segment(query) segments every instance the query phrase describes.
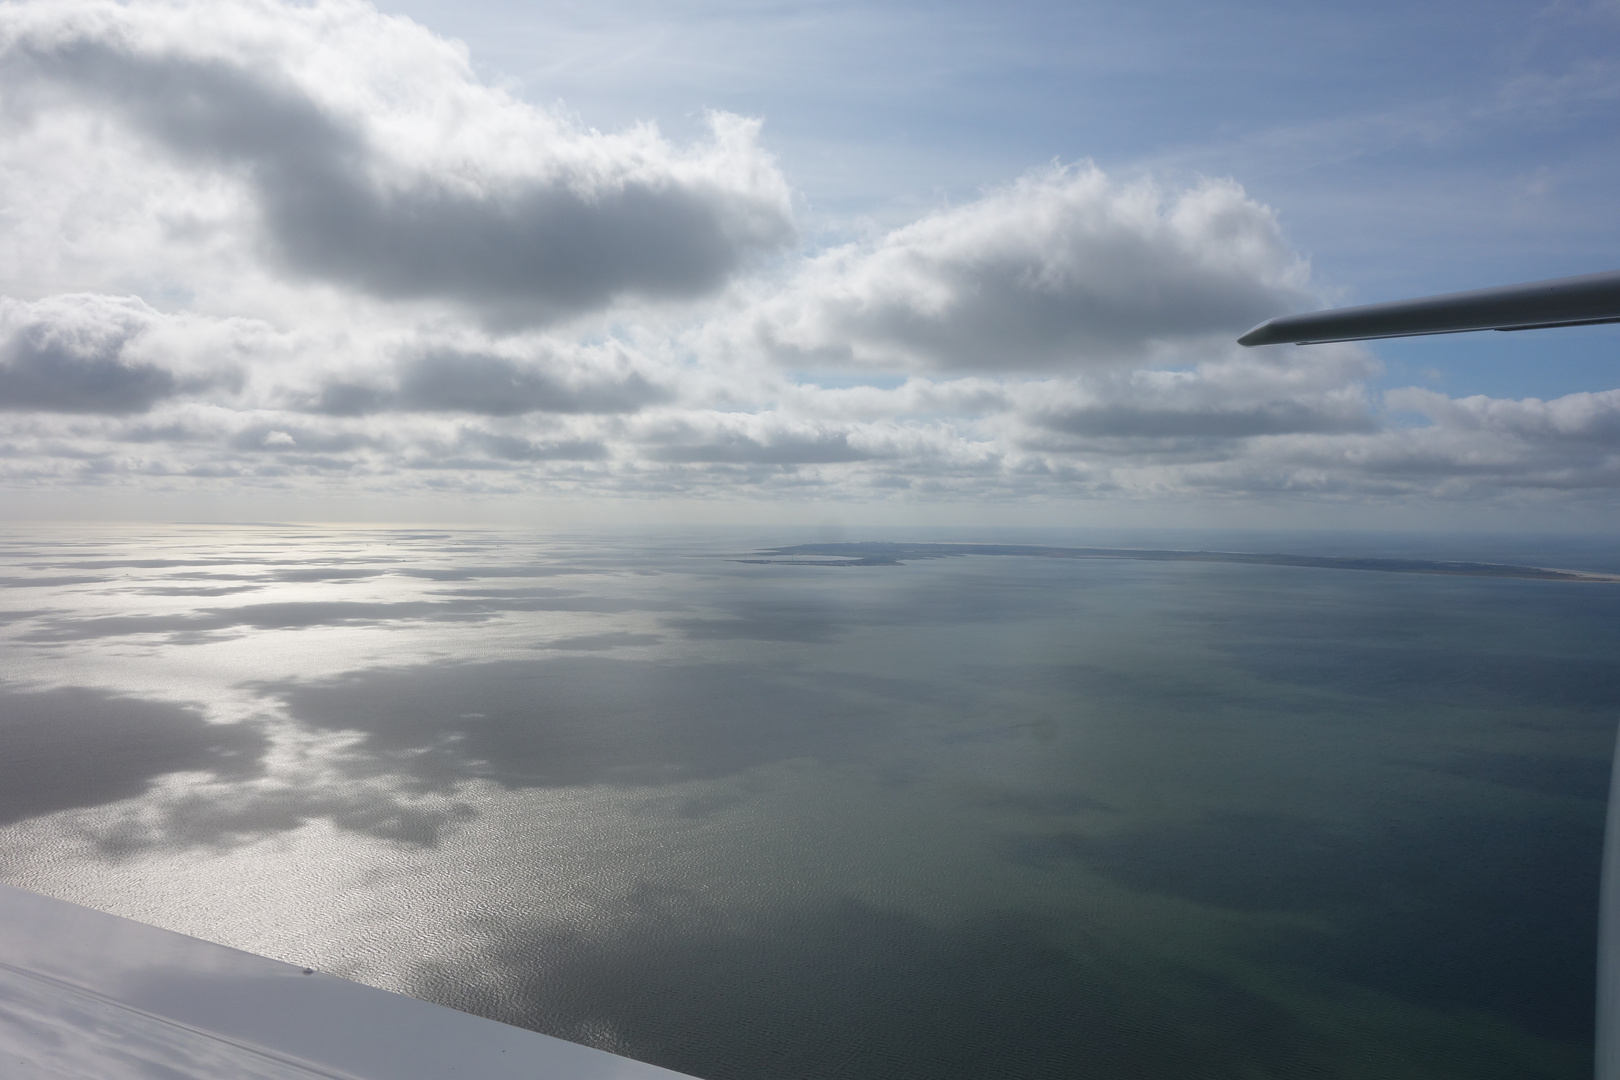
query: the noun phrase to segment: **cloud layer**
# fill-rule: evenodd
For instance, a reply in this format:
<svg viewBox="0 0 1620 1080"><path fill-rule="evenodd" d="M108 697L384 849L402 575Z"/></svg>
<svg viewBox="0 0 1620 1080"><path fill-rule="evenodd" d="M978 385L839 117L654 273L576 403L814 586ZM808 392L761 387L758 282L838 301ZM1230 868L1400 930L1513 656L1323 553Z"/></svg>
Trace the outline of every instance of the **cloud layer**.
<svg viewBox="0 0 1620 1080"><path fill-rule="evenodd" d="M222 492L412 497L426 493L926 502L1122 499L1458 500L1594 500L1620 483L1620 403L1610 391L1539 400L1453 399L1433 389L1378 390L1382 368L1360 347L1240 351L1231 339L1261 318L1319 303L1274 211L1227 178L1173 185L1110 176L1094 165L1049 166L899 227L816 250L794 249L793 195L753 119L713 114L706 139L678 147L648 124L605 134L480 82L461 46L353 0L111 3L70 0L0 8L0 195L11 217L0 235L0 482L14 490L122 489L206 500Z"/></svg>
<svg viewBox="0 0 1620 1080"><path fill-rule="evenodd" d="M710 143L680 152L648 126L610 137L577 128L477 83L461 53L409 23L349 2L301 9L266 3L124 6L92 3L29 7L9 14L1 72L30 123L58 123L57 113L81 111L124 125L144 149L188 170L226 177L241 189L270 258L278 270L391 299L442 299L511 322L551 321L627 299L684 299L713 292L753 256L782 246L793 234L786 184L756 143L758 124L734 116L712 116Z"/></svg>

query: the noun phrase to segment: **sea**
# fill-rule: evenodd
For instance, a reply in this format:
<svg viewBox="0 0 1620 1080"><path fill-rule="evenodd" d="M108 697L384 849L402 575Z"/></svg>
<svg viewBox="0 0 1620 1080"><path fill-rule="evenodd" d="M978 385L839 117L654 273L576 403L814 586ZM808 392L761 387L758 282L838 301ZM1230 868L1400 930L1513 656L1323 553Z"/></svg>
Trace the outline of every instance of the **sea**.
<svg viewBox="0 0 1620 1080"><path fill-rule="evenodd" d="M1620 547L1607 538L1126 530L678 528L566 531L254 524L8 525L0 529L0 881L715 1080L1048 1077L1589 1077L1599 862L1620 686Z"/></svg>

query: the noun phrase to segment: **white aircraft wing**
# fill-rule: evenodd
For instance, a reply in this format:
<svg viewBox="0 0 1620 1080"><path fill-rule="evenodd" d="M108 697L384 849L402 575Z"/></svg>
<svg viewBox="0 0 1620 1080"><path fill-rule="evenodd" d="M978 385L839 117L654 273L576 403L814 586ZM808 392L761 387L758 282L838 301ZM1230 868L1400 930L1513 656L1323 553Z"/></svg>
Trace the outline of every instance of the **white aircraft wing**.
<svg viewBox="0 0 1620 1080"><path fill-rule="evenodd" d="M178 1080L311 1080L682 1080L683 1074L96 911L0 884L0 1075L17 1080Z"/></svg>

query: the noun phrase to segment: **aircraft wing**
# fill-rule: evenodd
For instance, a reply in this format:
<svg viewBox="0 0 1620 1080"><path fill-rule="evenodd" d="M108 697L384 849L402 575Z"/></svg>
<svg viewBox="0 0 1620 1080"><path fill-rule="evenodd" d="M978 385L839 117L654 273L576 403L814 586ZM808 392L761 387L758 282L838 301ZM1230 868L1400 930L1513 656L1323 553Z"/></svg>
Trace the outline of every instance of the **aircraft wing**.
<svg viewBox="0 0 1620 1080"><path fill-rule="evenodd" d="M178 1080L447 1080L684 1080L682 1074L60 901L0 884L0 1074L19 1080Z"/></svg>
<svg viewBox="0 0 1620 1080"><path fill-rule="evenodd" d="M1288 343L1301 344L1451 333L1486 329L1519 330L1620 322L1620 270L1542 281L1279 317L1259 324L1237 340L1244 346Z"/></svg>

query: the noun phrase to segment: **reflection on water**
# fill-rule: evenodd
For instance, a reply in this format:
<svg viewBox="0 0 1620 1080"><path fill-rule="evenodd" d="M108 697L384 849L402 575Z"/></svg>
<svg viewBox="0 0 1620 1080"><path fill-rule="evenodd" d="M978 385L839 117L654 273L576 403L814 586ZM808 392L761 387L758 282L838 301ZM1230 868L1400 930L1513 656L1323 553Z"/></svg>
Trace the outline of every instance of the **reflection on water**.
<svg viewBox="0 0 1620 1080"><path fill-rule="evenodd" d="M1589 1073L1597 868L1609 752L1620 696L1620 585L1594 581L1366 572L1327 556L1383 557L1368 537L1310 537L1293 563L976 555L843 566L738 561L795 537L541 537L507 533L265 528L157 528L133 535L19 529L0 540L0 872L8 882L710 1077L1253 1076L1575 1076ZM1567 540L1551 550L1498 541L1471 549L1388 544L1388 557L1614 570Z"/></svg>

